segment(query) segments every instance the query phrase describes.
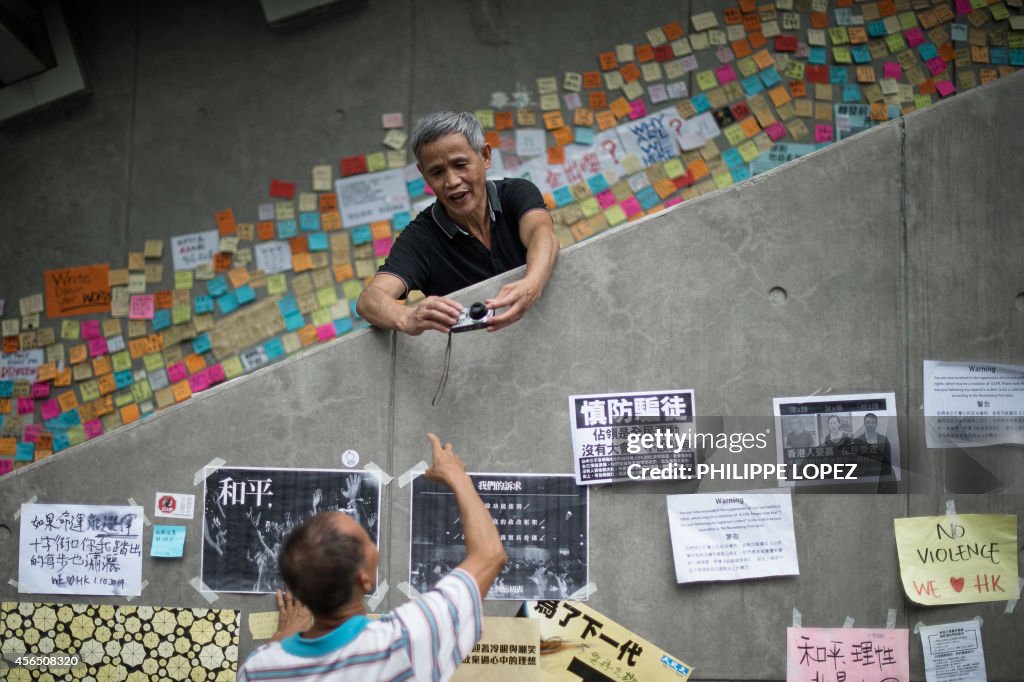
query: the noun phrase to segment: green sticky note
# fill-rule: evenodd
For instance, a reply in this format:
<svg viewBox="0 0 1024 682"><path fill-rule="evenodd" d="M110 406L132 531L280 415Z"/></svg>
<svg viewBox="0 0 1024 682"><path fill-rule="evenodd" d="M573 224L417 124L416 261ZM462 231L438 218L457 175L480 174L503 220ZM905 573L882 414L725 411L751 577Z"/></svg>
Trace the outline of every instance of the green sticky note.
<svg viewBox="0 0 1024 682"><path fill-rule="evenodd" d="M745 78L756 74L760 70L752 57L745 57L736 61L736 67Z"/></svg>
<svg viewBox="0 0 1024 682"><path fill-rule="evenodd" d="M277 273L267 276L267 285L268 295L277 295L284 294L287 290L287 281L285 273Z"/></svg>
<svg viewBox="0 0 1024 682"><path fill-rule="evenodd" d="M333 320L330 308L321 308L311 312L311 322L313 325L319 327L331 323Z"/></svg>
<svg viewBox="0 0 1024 682"><path fill-rule="evenodd" d="M850 49L846 47L833 47L833 59L838 64L852 64L852 55Z"/></svg>
<svg viewBox="0 0 1024 682"><path fill-rule="evenodd" d="M625 221L627 217L624 211L620 205L617 204L604 211L604 215L610 226L615 226Z"/></svg>
<svg viewBox="0 0 1024 682"><path fill-rule="evenodd" d="M787 64L783 74L788 78L794 80L803 80L805 73L805 64L797 61L791 61Z"/></svg>
<svg viewBox="0 0 1024 682"><path fill-rule="evenodd" d="M134 402L140 403L152 397L152 392L147 378L134 383L131 388L131 392Z"/></svg>
<svg viewBox="0 0 1024 682"><path fill-rule="evenodd" d="M1004 3L999 3L989 7L992 16L995 21L1001 21L1009 19L1010 15L1008 9Z"/></svg>
<svg viewBox="0 0 1024 682"><path fill-rule="evenodd" d="M84 427L81 425L77 425L68 429L66 433L67 433L68 440L71 445L76 445L85 441L85 436Z"/></svg>
<svg viewBox="0 0 1024 682"><path fill-rule="evenodd" d="M844 45L849 43L849 36L846 28L842 26L827 29L830 39L833 45Z"/></svg>
<svg viewBox="0 0 1024 682"><path fill-rule="evenodd" d="M902 30L908 30L917 27L918 23L916 14L911 11L899 13L898 17L899 23Z"/></svg>
<svg viewBox="0 0 1024 682"><path fill-rule="evenodd" d="M739 124L733 124L724 129L722 131L731 146L737 146L746 140L746 135Z"/></svg>
<svg viewBox="0 0 1024 682"><path fill-rule="evenodd" d="M238 356L232 356L221 363L222 368L224 371L226 378L231 379L240 376L244 373L244 369L240 359Z"/></svg>
<svg viewBox="0 0 1024 682"><path fill-rule="evenodd" d="M182 290L190 289L193 287L194 279L192 270L183 270L179 271L175 271L174 279L175 285L175 289Z"/></svg>
<svg viewBox="0 0 1024 682"><path fill-rule="evenodd" d="M745 163L749 163L761 155L761 151L753 141L748 140L748 141L740 145L737 149Z"/></svg>
<svg viewBox="0 0 1024 682"><path fill-rule="evenodd" d="M162 353L158 352L144 355L143 360L147 372L154 372L164 367L164 362Z"/></svg>
<svg viewBox="0 0 1024 682"><path fill-rule="evenodd" d="M96 380L89 380L79 384L79 390L82 403L83 402L89 402L100 398L101 396Z"/></svg>
<svg viewBox="0 0 1024 682"><path fill-rule="evenodd" d="M601 209L599 203L595 197L589 197L579 203L581 211L585 217L589 218L600 213Z"/></svg>
<svg viewBox="0 0 1024 682"><path fill-rule="evenodd" d="M696 73L696 81L698 86L703 92L714 88L718 86L718 82L713 70L705 70Z"/></svg>
<svg viewBox="0 0 1024 682"><path fill-rule="evenodd" d="M370 173L382 171L387 169L387 158L385 152L375 152L366 156L367 169Z"/></svg>
<svg viewBox="0 0 1024 682"><path fill-rule="evenodd" d="M133 403L134 402L132 394L130 391L125 391L115 395L113 401L116 407L120 408Z"/></svg>
<svg viewBox="0 0 1024 682"><path fill-rule="evenodd" d="M67 340L77 340L80 336L80 323L76 320L63 320L61 327L61 338Z"/></svg>
<svg viewBox="0 0 1024 682"><path fill-rule="evenodd" d="M682 162L677 156L665 162L663 166L663 169L667 177L673 179L685 175L686 169Z"/></svg>
<svg viewBox="0 0 1024 682"><path fill-rule="evenodd" d="M932 102L931 96L926 94L918 94L920 95L915 95L914 100L915 109L923 109L929 106Z"/></svg>
<svg viewBox="0 0 1024 682"><path fill-rule="evenodd" d="M317 290L316 293L318 304L320 308L328 308L334 304L337 300L336 292L333 286L329 287L325 287Z"/></svg>
<svg viewBox="0 0 1024 682"><path fill-rule="evenodd" d="M902 34L897 33L887 36L885 39L886 44L890 52L894 54L903 51L907 46Z"/></svg>
<svg viewBox="0 0 1024 682"><path fill-rule="evenodd" d="M357 299L363 290L364 287L362 282L358 280L347 280L342 286L345 298L350 300Z"/></svg>
<svg viewBox="0 0 1024 682"><path fill-rule="evenodd" d="M191 319L192 311L190 305L179 304L172 306L172 324L183 324L187 322Z"/></svg>
<svg viewBox="0 0 1024 682"><path fill-rule="evenodd" d="M119 372L132 369L132 360L129 351L121 351L112 355L111 357L113 369L115 372Z"/></svg>
<svg viewBox="0 0 1024 682"><path fill-rule="evenodd" d="M727 172L714 176L713 180L716 187L720 189L726 187L731 186L734 182L731 173Z"/></svg>

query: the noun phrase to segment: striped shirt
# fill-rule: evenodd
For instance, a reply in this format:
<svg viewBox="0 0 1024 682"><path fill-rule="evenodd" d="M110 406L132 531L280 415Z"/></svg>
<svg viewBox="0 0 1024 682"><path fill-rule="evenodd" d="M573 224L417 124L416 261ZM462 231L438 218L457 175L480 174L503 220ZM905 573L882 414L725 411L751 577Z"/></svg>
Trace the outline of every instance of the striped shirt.
<svg viewBox="0 0 1024 682"><path fill-rule="evenodd" d="M482 622L481 598L475 579L462 569L456 569L437 583L434 589L399 607L376 621L363 616L350 618L330 633L311 640L297 635L262 646L253 651L240 669L237 678L239 682L254 682L266 680L310 681L391 681L442 682L449 679L459 664L470 652L480 637Z"/></svg>

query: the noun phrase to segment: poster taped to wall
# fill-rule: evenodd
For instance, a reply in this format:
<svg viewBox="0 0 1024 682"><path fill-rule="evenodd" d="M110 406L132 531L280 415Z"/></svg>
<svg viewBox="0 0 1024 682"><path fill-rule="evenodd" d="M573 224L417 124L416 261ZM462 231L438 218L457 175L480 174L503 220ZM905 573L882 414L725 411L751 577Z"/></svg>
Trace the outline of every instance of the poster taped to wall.
<svg viewBox="0 0 1024 682"><path fill-rule="evenodd" d="M568 396L576 482L581 485L632 480L628 475L629 465L636 464L652 468L664 468L676 464L678 470L694 471L696 463L696 451L691 445L695 414L694 392L690 390L653 390L638 392ZM645 447L636 439L643 434L662 437L651 439L654 447Z"/></svg>
<svg viewBox="0 0 1024 682"><path fill-rule="evenodd" d="M348 513L362 525L374 543L379 545L378 536L381 491L379 478L365 471L314 469L285 469L225 467L209 473L205 481L202 580L212 591L252 593L270 593L283 587L278 568L278 554L288 533L318 513L331 510Z"/></svg>
<svg viewBox="0 0 1024 682"><path fill-rule="evenodd" d="M576 486L571 475L474 473L469 476L494 520L509 559L485 598L501 600L519 600L533 598L566 598L587 585L589 556L588 519L588 490ZM420 476L412 484L411 518L410 583L420 592L432 589L438 580L457 566L465 557L464 534L461 517L454 496L447 487Z"/></svg>
<svg viewBox="0 0 1024 682"><path fill-rule="evenodd" d="M540 682L540 639L538 622L531 619L503 617L485 617L480 638L451 678L451 682L474 682L481 679L490 682Z"/></svg>
<svg viewBox="0 0 1024 682"><path fill-rule="evenodd" d="M899 443L895 393L866 393L861 394L785 397L773 399L776 428L777 462L786 467L786 478L779 482L784 486L866 483L900 480Z"/></svg>
<svg viewBox="0 0 1024 682"><path fill-rule="evenodd" d="M916 630L921 637L926 677L927 682L988 682L981 635L981 620L975 620L928 626L920 624Z"/></svg>
<svg viewBox="0 0 1024 682"><path fill-rule="evenodd" d="M1024 444L1024 377L1024 366L980 363L956 363L925 360L924 365L924 407L927 448L977 447L1000 444Z"/></svg>
<svg viewBox="0 0 1024 682"><path fill-rule="evenodd" d="M909 631L905 629L859 628L791 628L787 629L787 682L898 682L909 682Z"/></svg>

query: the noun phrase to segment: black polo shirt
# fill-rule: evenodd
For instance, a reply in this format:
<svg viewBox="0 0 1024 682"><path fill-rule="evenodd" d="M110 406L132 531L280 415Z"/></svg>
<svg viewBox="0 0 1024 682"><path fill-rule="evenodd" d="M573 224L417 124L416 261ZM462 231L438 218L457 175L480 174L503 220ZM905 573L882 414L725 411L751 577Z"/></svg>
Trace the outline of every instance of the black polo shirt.
<svg viewBox="0 0 1024 682"><path fill-rule="evenodd" d="M400 233L379 272L395 275L405 283L404 298L411 290L420 290L426 295L443 296L517 267L526 264L526 250L519 235L519 222L527 212L538 209L547 210L539 190L529 181L521 179L504 179L486 182L490 219L491 250L452 221L441 204L436 202L422 212Z"/></svg>

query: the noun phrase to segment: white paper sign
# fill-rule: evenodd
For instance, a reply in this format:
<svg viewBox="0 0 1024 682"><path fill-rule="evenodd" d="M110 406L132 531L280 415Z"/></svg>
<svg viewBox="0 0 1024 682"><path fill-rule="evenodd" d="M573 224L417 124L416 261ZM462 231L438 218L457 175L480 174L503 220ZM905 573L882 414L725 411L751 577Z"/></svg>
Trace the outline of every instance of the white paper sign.
<svg viewBox="0 0 1024 682"><path fill-rule="evenodd" d="M143 509L137 506L68 505L63 504L22 504L19 555L19 592L33 594L72 594L137 596L141 593Z"/></svg>
<svg viewBox="0 0 1024 682"><path fill-rule="evenodd" d="M38 369L45 361L45 353L43 349L33 349L0 355L0 380L26 381L35 382L38 376Z"/></svg>
<svg viewBox="0 0 1024 682"><path fill-rule="evenodd" d="M195 496L191 494L184 494L161 492L157 492L155 497L154 512L155 517L163 518L193 519L194 515Z"/></svg>
<svg viewBox="0 0 1024 682"><path fill-rule="evenodd" d="M922 642L927 682L987 682L987 676L980 630L981 624L976 620L962 622L920 627L919 632Z"/></svg>
<svg viewBox="0 0 1024 682"><path fill-rule="evenodd" d="M701 148L707 141L718 137L721 133L718 124L711 112L706 112L686 120L677 137L680 147L685 151L691 151Z"/></svg>
<svg viewBox="0 0 1024 682"><path fill-rule="evenodd" d="M516 154L522 158L542 155L546 153L546 134L543 129L531 128L517 128L515 131Z"/></svg>
<svg viewBox="0 0 1024 682"><path fill-rule="evenodd" d="M924 365L924 411L926 426L926 443L928 448L975 447L1007 443L1024 444L1024 431L1020 418L1024 416L1024 366L983 363L956 363L925 360Z"/></svg>
<svg viewBox="0 0 1024 682"><path fill-rule="evenodd" d="M257 268L268 275L292 270L292 256L289 243L285 241L269 241L256 244L254 248Z"/></svg>
<svg viewBox="0 0 1024 682"><path fill-rule="evenodd" d="M336 180L335 187L343 225L348 228L391 219L396 213L409 212L410 206L404 168L387 171L360 175Z"/></svg>
<svg viewBox="0 0 1024 682"><path fill-rule="evenodd" d="M200 265L213 263L213 255L219 248L219 236L217 230L172 237L170 240L174 271L194 269Z"/></svg>
<svg viewBox="0 0 1024 682"><path fill-rule="evenodd" d="M634 155L644 167L669 160L677 156L678 152L674 131L666 123L667 114L663 112L657 112L648 116L617 126L618 135L627 153Z"/></svg>
<svg viewBox="0 0 1024 682"><path fill-rule="evenodd" d="M738 580L774 576L799 574L794 528L791 496L783 494L692 494L667 496L670 531L677 583Z"/></svg>

